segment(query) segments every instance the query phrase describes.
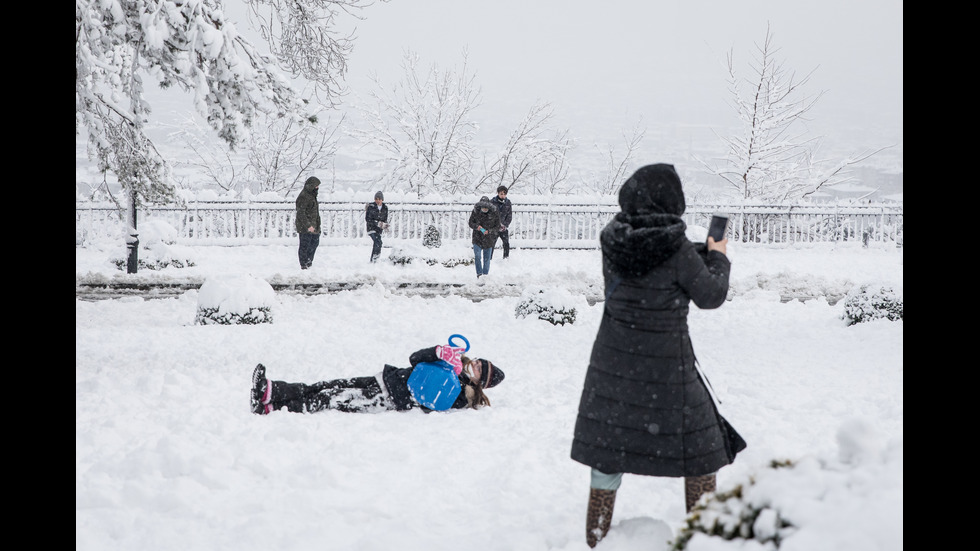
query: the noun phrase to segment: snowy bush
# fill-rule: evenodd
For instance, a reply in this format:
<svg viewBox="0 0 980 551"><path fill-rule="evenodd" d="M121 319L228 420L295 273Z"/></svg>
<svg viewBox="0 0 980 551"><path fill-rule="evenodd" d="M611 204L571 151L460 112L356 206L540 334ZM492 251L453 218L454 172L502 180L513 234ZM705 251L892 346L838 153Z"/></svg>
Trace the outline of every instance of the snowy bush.
<svg viewBox="0 0 980 551"><path fill-rule="evenodd" d="M515 312L516 318L524 318L530 315L534 315L539 319L547 321L553 325L573 324L576 319L578 307L582 306L585 301L583 296L574 296L566 290L557 288L545 289L538 289L528 288L522 294L521 299L516 308Z"/></svg>
<svg viewBox="0 0 980 551"><path fill-rule="evenodd" d="M854 324L878 319L903 320L903 300L891 287L875 284L873 285L863 285L859 288L848 293L845 298L843 318L847 321L849 326Z"/></svg>
<svg viewBox="0 0 980 551"><path fill-rule="evenodd" d="M807 455L795 461L774 461L728 489L706 494L695 505L672 543L672 551L718 549L775 550L783 547L797 549L901 549L901 515L903 459L903 445L900 439L886 442L868 420L856 418L843 421L837 432L838 454ZM882 510L895 509L897 503L899 533L866 517ZM894 541L897 537L898 545L862 545L869 542ZM732 545L723 545L723 541L732 541Z"/></svg>
<svg viewBox="0 0 980 551"><path fill-rule="evenodd" d="M739 484L730 490L711 494L701 499L688 516L685 527L681 529L674 541L672 549L676 551L687 549L689 541L698 534L730 540L738 539L747 540L755 540L763 544L771 543L774 548L778 548L783 538L792 533L793 525L781 517L778 511L771 508L767 505L747 502L744 495L747 485ZM775 469L793 466L791 461L773 461L769 467ZM748 484L755 484L753 478Z"/></svg>
<svg viewBox="0 0 980 551"><path fill-rule="evenodd" d="M272 323L272 307L275 302L275 292L269 283L264 280L247 275L210 278L199 289L197 312L195 323L200 325L217 324L226 325Z"/></svg>
<svg viewBox="0 0 980 551"><path fill-rule="evenodd" d="M196 265L196 261L191 250L185 247L161 243L145 246L141 245L136 257L138 270L159 270L170 267L177 268L192 267ZM118 254L109 260L120 270L126 270L128 266L128 249L123 249L121 258Z"/></svg>
<svg viewBox="0 0 980 551"><path fill-rule="evenodd" d="M191 248L176 245L178 233L174 227L165 221L152 219L141 224L138 230L139 248L137 255L137 270L158 270L170 267L177 268L192 267L196 265L196 258ZM110 260L119 270L126 270L128 266L128 248L121 248Z"/></svg>
<svg viewBox="0 0 980 551"><path fill-rule="evenodd" d="M441 235L435 225L429 225L426 229L423 238L423 245L428 248L439 248L441 245Z"/></svg>
<svg viewBox="0 0 980 551"><path fill-rule="evenodd" d="M394 247L388 258L390 262L396 265L406 265L415 262L423 262L431 266L437 264L449 268L461 265L471 265L475 262L473 256L461 256L453 251L436 247L428 248L423 248L416 245L404 245L402 246Z"/></svg>

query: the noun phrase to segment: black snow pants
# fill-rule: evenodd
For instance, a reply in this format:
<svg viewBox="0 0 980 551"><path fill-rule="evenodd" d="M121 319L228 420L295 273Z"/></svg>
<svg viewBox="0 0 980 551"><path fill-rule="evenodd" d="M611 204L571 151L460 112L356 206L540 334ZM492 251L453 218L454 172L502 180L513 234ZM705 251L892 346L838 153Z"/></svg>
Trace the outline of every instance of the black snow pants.
<svg viewBox="0 0 980 551"><path fill-rule="evenodd" d="M393 402L387 397L376 377L370 376L319 382L311 384L271 381L272 387L270 403L275 411L284 408L291 412L304 413L312 413L330 409L346 412L375 413L395 409Z"/></svg>

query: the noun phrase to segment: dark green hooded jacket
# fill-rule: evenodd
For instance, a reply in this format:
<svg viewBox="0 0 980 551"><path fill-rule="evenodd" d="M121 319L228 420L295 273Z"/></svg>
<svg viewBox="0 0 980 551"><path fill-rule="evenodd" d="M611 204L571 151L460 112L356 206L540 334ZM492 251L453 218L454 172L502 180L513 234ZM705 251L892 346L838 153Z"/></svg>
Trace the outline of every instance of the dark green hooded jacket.
<svg viewBox="0 0 980 551"><path fill-rule="evenodd" d="M296 200L296 231L301 234L308 233L311 226L315 228L315 233L321 232L321 221L318 207L317 194L320 181L315 177L310 177L306 181L302 190Z"/></svg>

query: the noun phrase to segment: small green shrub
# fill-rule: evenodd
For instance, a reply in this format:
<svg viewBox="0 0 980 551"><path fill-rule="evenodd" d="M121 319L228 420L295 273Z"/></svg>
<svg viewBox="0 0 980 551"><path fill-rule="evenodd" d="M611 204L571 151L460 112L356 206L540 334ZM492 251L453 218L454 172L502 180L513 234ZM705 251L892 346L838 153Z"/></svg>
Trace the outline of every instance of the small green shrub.
<svg viewBox="0 0 980 551"><path fill-rule="evenodd" d="M229 312L221 313L219 308L198 307L195 323L199 325L209 325L213 324L226 325L231 325L273 323L271 308L267 307L253 307L244 313L234 312Z"/></svg>
<svg viewBox="0 0 980 551"><path fill-rule="evenodd" d="M273 322L272 308L276 302L275 291L267 281L247 274L236 274L215 276L205 281L199 289L195 323L201 325L217 324L222 325L250 325Z"/></svg>
<svg viewBox="0 0 980 551"><path fill-rule="evenodd" d="M843 318L847 321L848 326L863 322L880 319L886 319L894 321L903 319L903 300L892 288L880 285L862 285L861 287L848 293L845 298Z"/></svg>
<svg viewBox="0 0 980 551"><path fill-rule="evenodd" d="M429 254L424 250L420 250L415 246L406 246L394 248L388 257L389 262L396 265L407 265L417 262L423 262L430 266L439 265L450 268L460 265L471 265L475 262L473 257L464 258L452 257L449 252L443 251L439 252L433 251Z"/></svg>
<svg viewBox="0 0 980 551"><path fill-rule="evenodd" d="M524 318L530 315L535 316L539 319L547 321L553 325L574 324L577 314L577 310L571 303L575 301L568 293L554 290L547 291L543 290L525 291L515 310L515 317Z"/></svg>
<svg viewBox="0 0 980 551"><path fill-rule="evenodd" d="M792 533L796 529L791 523L781 517L778 511L767 506L758 506L745 501L743 495L747 488L740 484L730 490L709 495L694 506L686 521L685 527L680 530L671 547L672 551L684 551L693 536L698 533L731 541L736 539L753 540L763 544L771 543L777 550L783 538ZM788 460L778 461L774 460L770 464L770 469L793 468L793 462ZM750 485L755 482L750 480Z"/></svg>
<svg viewBox="0 0 980 551"><path fill-rule="evenodd" d="M170 267L177 268L182 268L193 267L197 264L193 261L188 259L154 259L147 261L142 258L138 258L137 263L138 270L159 270ZM128 270L128 259L113 258L111 261L119 270Z"/></svg>
<svg viewBox="0 0 980 551"><path fill-rule="evenodd" d="M441 246L441 235L437 228L433 225L429 225L426 229L423 236L423 245L428 248L437 248Z"/></svg>
<svg viewBox="0 0 980 551"><path fill-rule="evenodd" d="M150 241L149 239L145 242L141 242L137 254L137 269L142 270L161 270L169 267L176 268L188 268L196 265L193 249L162 241L158 239ZM109 260L120 270L127 270L129 249L122 249Z"/></svg>

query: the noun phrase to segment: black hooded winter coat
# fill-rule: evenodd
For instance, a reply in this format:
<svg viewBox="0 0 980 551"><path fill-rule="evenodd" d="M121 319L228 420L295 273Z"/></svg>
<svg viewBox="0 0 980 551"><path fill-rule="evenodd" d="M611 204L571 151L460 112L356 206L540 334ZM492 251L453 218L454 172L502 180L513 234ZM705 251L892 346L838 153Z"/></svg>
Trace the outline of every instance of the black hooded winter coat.
<svg viewBox="0 0 980 551"><path fill-rule="evenodd" d="M698 372L687 323L690 302L705 310L723 305L729 287L729 259L718 251L708 252L704 244L694 244L685 237L686 225L679 216L686 210L680 179L671 165L661 164L640 168L620 189L619 199L621 210L600 234L606 297L602 319L592 350L575 425L571 458L603 472L675 477L707 475L732 462L739 448L730 441L726 426Z"/></svg>
<svg viewBox="0 0 980 551"><path fill-rule="evenodd" d="M296 210L295 225L297 233L304 234L309 233L309 227L314 227L315 233L321 232L321 220L318 208L317 194L320 181L315 177L309 177L305 183L303 189L298 196L296 200Z"/></svg>
<svg viewBox="0 0 980 551"><path fill-rule="evenodd" d="M488 197L484 196L475 204L468 221L468 226L473 229L472 238L472 244L477 245L484 249L493 248L497 240L500 226L500 214L490 201ZM483 227L487 231L481 232L476 228ZM487 209L487 212L482 212L483 207Z"/></svg>

